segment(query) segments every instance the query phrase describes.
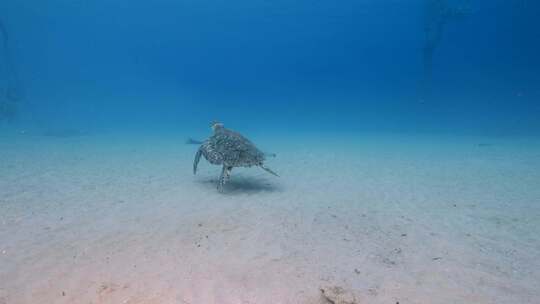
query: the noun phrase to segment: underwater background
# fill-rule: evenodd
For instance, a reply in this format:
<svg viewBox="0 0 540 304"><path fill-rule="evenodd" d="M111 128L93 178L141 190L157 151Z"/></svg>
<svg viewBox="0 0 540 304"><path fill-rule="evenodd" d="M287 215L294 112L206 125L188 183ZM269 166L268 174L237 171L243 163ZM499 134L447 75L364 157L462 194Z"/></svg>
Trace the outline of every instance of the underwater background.
<svg viewBox="0 0 540 304"><path fill-rule="evenodd" d="M201 128L201 122L220 120L241 128L269 132L330 132L384 131L472 133L497 135L538 134L540 49L538 14L540 10L537 1L427 1L253 1L52 1L6 0L0 4L2 22L9 38L12 65L16 65L17 89L25 93L18 107L20 125L37 128L68 128L88 131L107 130L153 131L157 134L164 130L179 132L188 128ZM5 67L2 74L3 87L9 86ZM430 63L425 60L427 48L433 48Z"/></svg>
<svg viewBox="0 0 540 304"><path fill-rule="evenodd" d="M124 304L426 304L474 303L479 304L539 304L540 292L540 1L531 0L286 0L0 0L0 304L63 303ZM229 182L217 191L221 167L209 163L205 154L193 175L198 142L211 137L213 120L249 138L268 158L250 168L233 167ZM280 175L267 174L261 164Z"/></svg>

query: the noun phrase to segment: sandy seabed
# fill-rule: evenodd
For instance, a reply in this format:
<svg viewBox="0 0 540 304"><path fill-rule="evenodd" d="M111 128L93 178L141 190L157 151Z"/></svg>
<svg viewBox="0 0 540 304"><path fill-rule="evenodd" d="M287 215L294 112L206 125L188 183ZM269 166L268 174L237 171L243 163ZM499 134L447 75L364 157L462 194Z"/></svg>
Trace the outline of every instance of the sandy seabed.
<svg viewBox="0 0 540 304"><path fill-rule="evenodd" d="M119 135L93 135L74 137L59 137L4 133L0 139L0 304L49 303L161 303L200 304L325 303L320 290L324 286L338 286L355 295L357 303L415 304L428 303L540 303L540 139L393 135L360 135L333 140L261 138L257 141L279 155L267 164L282 176L276 178L257 168L235 170L224 194L217 193L214 186L220 169L202 162L198 176L192 176L192 162L196 147L184 145L181 137L127 137Z"/></svg>

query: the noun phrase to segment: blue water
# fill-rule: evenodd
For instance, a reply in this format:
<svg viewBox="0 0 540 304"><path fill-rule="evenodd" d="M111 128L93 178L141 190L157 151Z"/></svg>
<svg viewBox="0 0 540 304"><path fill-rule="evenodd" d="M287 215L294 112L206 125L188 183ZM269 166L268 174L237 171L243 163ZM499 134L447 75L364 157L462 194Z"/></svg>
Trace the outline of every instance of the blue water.
<svg viewBox="0 0 540 304"><path fill-rule="evenodd" d="M5 0L0 3L0 20L9 36L11 72L6 69L5 55L1 67L2 91L11 86L20 92L16 117L11 125L34 130L68 128L89 131L169 131L181 134L207 127L209 121L218 119L243 130L293 132L391 132L499 135L538 135L540 130L540 40L540 4L536 1L459 1L455 0L373 1L170 1L59 1ZM426 40L425 28L447 18L440 10L428 10L429 4L463 12L463 16L445 20L433 54L431 73L427 85L423 57Z"/></svg>
<svg viewBox="0 0 540 304"><path fill-rule="evenodd" d="M334 289L356 294L358 300L345 303L428 303L537 304L540 295L540 77L540 0L147 0L0 0L0 304L59 303L305 304L346 302L322 298ZM277 154L263 163L281 176L276 177L258 168L233 168L230 181L218 192L218 180L222 169L201 158L196 176L192 174L197 145L185 145L186 138L202 140L211 135L210 122L217 120L251 139L263 151Z"/></svg>

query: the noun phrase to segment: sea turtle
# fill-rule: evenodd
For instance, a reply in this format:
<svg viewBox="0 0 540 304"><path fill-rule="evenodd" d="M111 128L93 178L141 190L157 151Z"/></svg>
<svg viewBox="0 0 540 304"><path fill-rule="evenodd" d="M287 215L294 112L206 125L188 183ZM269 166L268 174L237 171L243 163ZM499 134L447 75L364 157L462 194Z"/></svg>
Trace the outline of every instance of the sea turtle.
<svg viewBox="0 0 540 304"><path fill-rule="evenodd" d="M215 165L222 165L222 169L217 188L219 192L223 191L223 186L229 181L232 168L237 167L248 167L257 166L263 169L269 173L278 176L275 172L263 165L266 158L265 153L261 151L249 140L240 134L234 131L225 128L223 124L219 122L214 122L210 125L214 133L210 138L202 142L195 156L193 167L193 173L196 174L198 164L202 155L207 161ZM187 143L199 143L191 140Z"/></svg>

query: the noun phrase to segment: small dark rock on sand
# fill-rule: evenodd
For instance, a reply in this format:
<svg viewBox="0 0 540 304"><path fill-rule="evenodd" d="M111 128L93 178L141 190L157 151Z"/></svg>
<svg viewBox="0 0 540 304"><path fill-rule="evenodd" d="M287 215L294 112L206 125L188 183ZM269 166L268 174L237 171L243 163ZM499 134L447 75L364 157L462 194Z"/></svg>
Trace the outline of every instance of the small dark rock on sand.
<svg viewBox="0 0 540 304"><path fill-rule="evenodd" d="M326 303L337 304L361 304L358 301L356 296L350 291L343 288L339 286L328 286L320 288L321 293L323 298Z"/></svg>

